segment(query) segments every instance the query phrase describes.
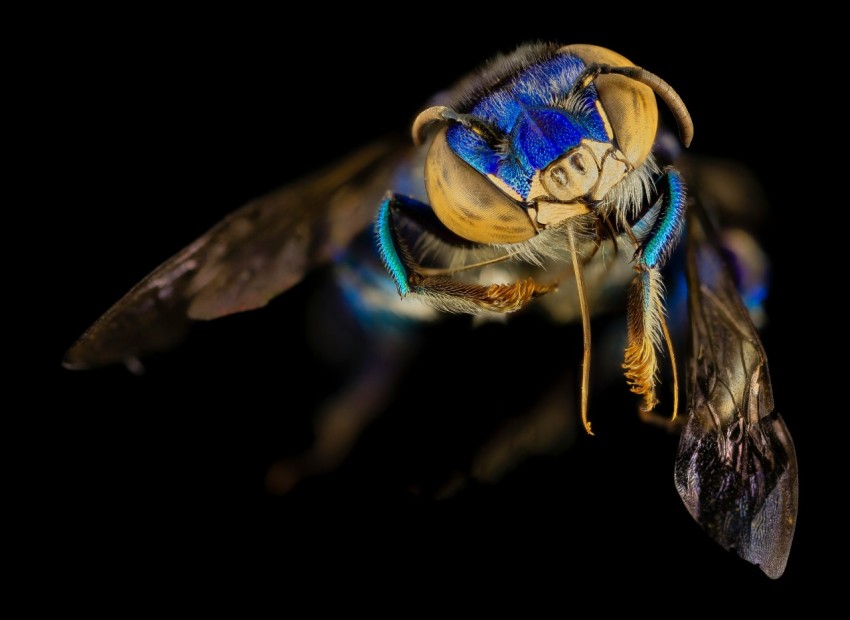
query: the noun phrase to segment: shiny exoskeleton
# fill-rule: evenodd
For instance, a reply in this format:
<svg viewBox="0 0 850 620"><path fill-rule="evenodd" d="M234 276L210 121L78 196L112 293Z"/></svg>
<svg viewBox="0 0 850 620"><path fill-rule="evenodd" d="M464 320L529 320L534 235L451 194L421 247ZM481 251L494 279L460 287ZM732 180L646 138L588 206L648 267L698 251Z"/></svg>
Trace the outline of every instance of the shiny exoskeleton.
<svg viewBox="0 0 850 620"><path fill-rule="evenodd" d="M494 60L427 105L412 124L413 139L379 139L338 164L245 205L153 271L99 318L67 352L63 363L70 368L88 368L122 362L135 369L141 356L175 346L193 320L207 320L264 306L319 265L331 263L351 306L368 322L376 346L348 388L316 415L316 447L271 469L269 488L284 493L301 479L330 470L342 461L360 432L377 415L378 403L398 377L401 344L389 335L401 321L432 319L438 310L486 315L516 311L535 298L557 322L581 319L585 330L580 411L587 431L590 354L590 315L626 304L628 335L623 366L631 389L643 396L642 412L647 415L656 407L660 356L666 350L677 386L673 340L666 324L664 267L683 239L690 340L686 361L686 417L675 467L675 484L689 512L716 541L775 578L783 574L793 538L797 512L797 465L793 442L781 417L774 410L766 357L702 195L711 188L686 189L687 172L659 124L659 97L678 124L681 144L689 146L694 128L683 101L665 81L613 51L591 45L532 44ZM564 426L549 417L544 435Z"/></svg>
<svg viewBox="0 0 850 620"><path fill-rule="evenodd" d="M449 102L423 110L412 127L415 142L424 142L426 133L433 133L425 163L425 184L430 206L398 194L389 195L382 205L376 228L382 257L402 296L414 292L440 308L459 312L512 311L555 287L530 280L492 286L457 281L451 274L481 265L452 259L444 268L424 270L398 230L398 219L435 216L441 226L432 224L430 234L462 253L481 246L497 247L503 254L489 260L539 262L567 251L575 269L585 327L585 372L589 367L589 325L581 267L591 249L607 236L627 232L633 241L636 274L629 301L629 340L625 361L626 375L634 391L644 395L644 410L656 407L657 351L665 338L663 286L659 272L679 240L685 219L686 190L681 176L672 166L660 171L652 152L658 126L657 93L675 114L685 146L692 140L693 124L683 102L667 83L613 51L589 45L557 46L545 44L521 48L457 90ZM584 372L582 416L588 431L586 395L590 377ZM632 229L643 221L640 239Z"/></svg>

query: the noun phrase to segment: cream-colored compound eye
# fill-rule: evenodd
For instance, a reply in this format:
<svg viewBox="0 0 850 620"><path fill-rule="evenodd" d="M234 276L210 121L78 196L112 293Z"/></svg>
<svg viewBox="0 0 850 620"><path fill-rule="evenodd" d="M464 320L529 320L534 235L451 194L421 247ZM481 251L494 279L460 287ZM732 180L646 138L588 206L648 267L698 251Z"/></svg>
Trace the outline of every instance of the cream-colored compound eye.
<svg viewBox="0 0 850 620"><path fill-rule="evenodd" d="M594 81L604 113L617 140L619 147L633 167L637 167L646 159L652 148L657 131L658 119L658 109L653 91L649 86L620 75L601 75ZM615 66L634 66L631 61L619 54L608 49L590 45L575 44L563 47L562 51L573 53L581 58L586 63L603 63Z"/></svg>
<svg viewBox="0 0 850 620"><path fill-rule="evenodd" d="M472 167L455 153L448 144L445 127L436 135L427 155L425 167L425 184L432 209L443 224L454 233L467 240L478 243L515 243L527 240L537 233L528 213L522 204L502 191L487 177Z"/></svg>

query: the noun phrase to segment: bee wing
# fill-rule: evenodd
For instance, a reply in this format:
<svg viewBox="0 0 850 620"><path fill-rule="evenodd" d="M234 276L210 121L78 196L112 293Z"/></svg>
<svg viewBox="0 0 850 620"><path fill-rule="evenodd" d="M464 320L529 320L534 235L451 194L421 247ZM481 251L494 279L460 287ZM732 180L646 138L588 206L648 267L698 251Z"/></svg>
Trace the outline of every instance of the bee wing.
<svg viewBox="0 0 850 620"><path fill-rule="evenodd" d="M95 322L66 353L63 362L69 368L88 368L129 361L141 356L173 347L182 339L192 320L217 318L234 313L259 308L300 281L307 272L345 248L373 219L382 196L390 187L390 180L396 165L406 152L402 141L388 138L364 148L330 168L250 202L228 216L191 244L163 263L134 287Z"/></svg>
<svg viewBox="0 0 850 620"><path fill-rule="evenodd" d="M796 456L792 439L781 416L775 412L766 356L756 330L738 293L728 264L705 211L697 204L692 208L688 236L687 267L691 341L692 348L688 370L689 416L681 437L675 468L675 483L685 505L693 517L720 545L761 568L770 578L777 578L784 572L796 524L798 489Z"/></svg>

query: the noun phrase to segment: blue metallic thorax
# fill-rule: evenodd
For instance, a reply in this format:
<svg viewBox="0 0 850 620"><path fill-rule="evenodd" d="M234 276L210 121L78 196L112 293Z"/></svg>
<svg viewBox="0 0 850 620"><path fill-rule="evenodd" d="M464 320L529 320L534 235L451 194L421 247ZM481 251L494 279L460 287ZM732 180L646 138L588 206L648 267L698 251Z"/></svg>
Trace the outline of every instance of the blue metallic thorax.
<svg viewBox="0 0 850 620"><path fill-rule="evenodd" d="M498 129L506 137L503 144L493 146L469 129L459 124L452 125L447 132L448 142L453 151L481 173L498 177L524 198L528 197L531 181L534 174L580 143L585 138L606 142L610 140L603 120L596 107L597 93L593 85L583 89L568 102L568 96L578 77L585 68L584 61L572 55L560 55L531 66L485 95L471 108L470 113Z"/></svg>

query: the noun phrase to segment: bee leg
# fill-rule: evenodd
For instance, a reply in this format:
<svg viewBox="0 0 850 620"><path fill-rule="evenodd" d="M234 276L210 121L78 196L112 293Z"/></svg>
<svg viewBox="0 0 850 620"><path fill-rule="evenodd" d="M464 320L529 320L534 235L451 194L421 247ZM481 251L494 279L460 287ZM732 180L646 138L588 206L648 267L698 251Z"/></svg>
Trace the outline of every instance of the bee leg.
<svg viewBox="0 0 850 620"><path fill-rule="evenodd" d="M375 234L380 258L393 279L402 298L412 293L418 295L429 304L449 312L475 313L485 310L500 312L511 312L517 310L530 300L555 289L557 284L540 285L530 278L514 283L504 284L480 285L449 277L450 274L487 264L482 263L456 268L427 268L419 265L398 227L403 220L416 222L429 235L437 237L443 242L461 249L469 249L475 245L462 239L442 226L428 205L407 197L396 194L389 194L380 205L375 227ZM489 263L507 259L512 256L508 254Z"/></svg>
<svg viewBox="0 0 850 620"><path fill-rule="evenodd" d="M381 326L370 334L370 338L365 344L364 358L353 372L351 378L339 393L332 394L316 413L313 424L315 440L311 446L303 452L289 456L272 464L266 474L265 486L268 492L274 495L285 495L303 480L327 474L338 468L349 455L363 433L386 408L394 388L416 348L417 340L415 333L406 334L402 337L393 327Z"/></svg>
<svg viewBox="0 0 850 620"><path fill-rule="evenodd" d="M686 188L681 175L671 167L667 167L660 181L661 202L657 217L638 248L635 256L637 272L629 293L627 314L628 326L628 345L626 349L624 367L626 377L632 392L643 395L644 401L641 412L651 412L658 401L655 391L656 378L658 367L657 352L661 347L662 339L666 342L674 374L674 395L673 419L678 408L678 383L675 376L676 366L670 337L665 320L664 289L660 271L679 241L685 220L686 206Z"/></svg>
<svg viewBox="0 0 850 620"><path fill-rule="evenodd" d="M409 272L414 262L406 246L402 241L399 235L393 213L407 205L408 208L415 208L423 204L412 199L396 194L388 194L380 205L375 226L375 235L379 254L382 261L397 287L399 294L402 298L411 293Z"/></svg>
<svg viewBox="0 0 850 620"><path fill-rule="evenodd" d="M499 424L479 447L466 468L454 472L436 492L435 498L442 500L453 496L470 484L496 484L530 457L561 455L574 444L577 436L576 427L575 377L571 368L565 372L544 391L540 393L527 412L518 416L513 416Z"/></svg>

